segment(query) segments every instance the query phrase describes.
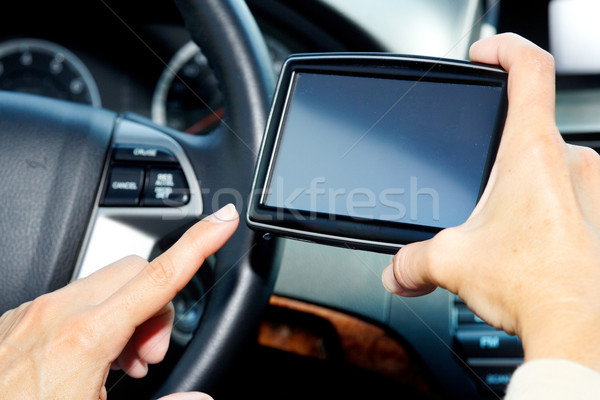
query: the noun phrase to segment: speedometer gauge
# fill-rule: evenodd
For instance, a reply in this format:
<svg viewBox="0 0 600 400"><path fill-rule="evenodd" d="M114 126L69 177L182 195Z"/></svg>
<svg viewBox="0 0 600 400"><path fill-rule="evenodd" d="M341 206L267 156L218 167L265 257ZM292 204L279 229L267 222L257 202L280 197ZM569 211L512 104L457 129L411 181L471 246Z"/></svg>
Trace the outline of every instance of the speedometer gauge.
<svg viewBox="0 0 600 400"><path fill-rule="evenodd" d="M187 42L173 57L161 75L155 90L152 103L152 119L157 123L191 134L204 134L210 132L217 126L224 114L223 101L216 78L205 56L194 42ZM284 60L290 52L284 45L270 37L265 37L272 61L275 73L279 73Z"/></svg>
<svg viewBox="0 0 600 400"><path fill-rule="evenodd" d="M192 134L201 134L209 131L214 124L218 123L223 114L222 100L217 81L212 70L209 66L206 58L194 42L187 42L174 56L163 72L156 87L152 103L152 117L155 122Z"/></svg>
<svg viewBox="0 0 600 400"><path fill-rule="evenodd" d="M62 46L44 40L34 39L14 39L0 44L0 90L20 92L33 94L96 106L100 106L101 102L97 86L91 74L85 65L71 52Z"/></svg>

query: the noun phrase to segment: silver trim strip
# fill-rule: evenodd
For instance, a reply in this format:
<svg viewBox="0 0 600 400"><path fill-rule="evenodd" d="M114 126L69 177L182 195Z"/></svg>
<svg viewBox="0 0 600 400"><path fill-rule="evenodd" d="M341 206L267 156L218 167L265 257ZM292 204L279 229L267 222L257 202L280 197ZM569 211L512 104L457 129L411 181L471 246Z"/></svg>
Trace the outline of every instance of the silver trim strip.
<svg viewBox="0 0 600 400"><path fill-rule="evenodd" d="M382 60L380 59L389 60L426 63L434 65L442 63L446 65L450 65L464 67L479 70L483 69L488 71L508 73L500 68L483 64L477 64L464 61L449 59L441 57L419 56L398 54L386 53L370 53L366 54L356 53L357 54L349 53L313 53L315 54L295 55L289 58L284 65L284 70L288 63L293 60L320 60L331 59L336 60L345 59Z"/></svg>
<svg viewBox="0 0 600 400"><path fill-rule="evenodd" d="M361 239L350 238L341 236L310 232L276 226L261 223L250 220L248 213L246 216L246 222L251 226L260 228L286 236L286 233L291 235L298 234L306 238L306 241L310 241L310 237L320 238L324 240L333 240L337 242L349 244L356 244L373 247L386 248L396 251L405 246L403 244L399 244L383 242L379 242ZM302 240L295 236L290 236L290 238L297 240Z"/></svg>

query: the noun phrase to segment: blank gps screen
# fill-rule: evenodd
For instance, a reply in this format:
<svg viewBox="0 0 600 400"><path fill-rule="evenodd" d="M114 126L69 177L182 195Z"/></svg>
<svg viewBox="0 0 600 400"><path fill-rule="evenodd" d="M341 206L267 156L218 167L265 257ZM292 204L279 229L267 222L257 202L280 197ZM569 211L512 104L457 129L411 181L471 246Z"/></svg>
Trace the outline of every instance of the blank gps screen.
<svg viewBox="0 0 600 400"><path fill-rule="evenodd" d="M272 159L263 202L267 206L329 215L412 224L441 228L458 225L466 220L476 204L480 193L492 135L496 128L497 110L502 99L502 88L498 86L421 80L394 79L295 71L279 129L277 145Z"/></svg>

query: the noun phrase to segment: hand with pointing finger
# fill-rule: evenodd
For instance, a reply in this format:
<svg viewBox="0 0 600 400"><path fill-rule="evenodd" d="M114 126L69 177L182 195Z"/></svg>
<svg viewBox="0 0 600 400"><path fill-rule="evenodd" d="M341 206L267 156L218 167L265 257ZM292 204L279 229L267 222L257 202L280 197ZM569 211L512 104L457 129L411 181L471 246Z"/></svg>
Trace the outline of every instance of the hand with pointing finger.
<svg viewBox="0 0 600 400"><path fill-rule="evenodd" d="M439 286L459 295L475 313L493 326L518 335L524 346L526 360L546 358L567 359L600 372L600 348L597 344L600 324L600 157L592 149L565 144L555 124L555 73L553 57L533 44L515 35L505 34L480 41L471 47L471 57L474 61L501 65L509 74L508 92L509 104L508 116L497 157L489 182L477 207L464 225L444 230L430 240L406 246L397 253L392 264L384 272L383 280L387 289L402 296L415 296L427 293Z"/></svg>
<svg viewBox="0 0 600 400"><path fill-rule="evenodd" d="M58 291L47 294L6 313L0 318L0 391L2 398L19 399L107 399L107 393L104 385L110 368L120 368L133 377L141 377L146 374L148 364L160 362L167 352L173 321L174 311L170 302L194 275L205 259L219 249L235 231L239 221L238 215L233 205L229 205L191 227L171 248L150 263L138 257L128 257L108 266L88 277L74 282ZM185 393L166 396L164 400L188 400L211 399L202 393Z"/></svg>

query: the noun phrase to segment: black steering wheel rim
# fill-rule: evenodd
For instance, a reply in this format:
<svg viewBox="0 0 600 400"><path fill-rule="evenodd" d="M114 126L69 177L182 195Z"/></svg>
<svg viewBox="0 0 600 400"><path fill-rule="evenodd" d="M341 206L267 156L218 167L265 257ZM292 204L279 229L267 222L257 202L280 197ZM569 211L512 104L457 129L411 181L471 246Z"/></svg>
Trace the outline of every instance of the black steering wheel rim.
<svg viewBox="0 0 600 400"><path fill-rule="evenodd" d="M273 269L274 241L268 241L250 230L243 221L251 186L253 170L267 119L271 95L274 89L274 77L268 51L257 25L243 0L174 0L194 41L199 45L214 70L225 100L225 116L221 128L207 137L193 137L173 133L192 161L204 192L204 213L208 214L230 201L236 203L241 219L239 228L230 241L217 253L215 265L215 285L210 290L206 311L199 328L186 350L156 396L182 391L199 390L211 392L247 342L253 338L261 314L269 299L276 274Z"/></svg>

